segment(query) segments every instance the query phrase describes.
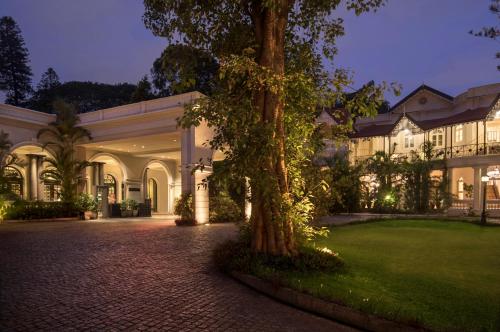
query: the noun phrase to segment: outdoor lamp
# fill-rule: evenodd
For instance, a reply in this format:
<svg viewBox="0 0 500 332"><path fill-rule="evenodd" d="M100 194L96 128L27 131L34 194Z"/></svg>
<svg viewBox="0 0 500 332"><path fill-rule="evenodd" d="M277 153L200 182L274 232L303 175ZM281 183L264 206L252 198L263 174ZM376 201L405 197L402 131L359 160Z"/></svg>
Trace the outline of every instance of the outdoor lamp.
<svg viewBox="0 0 500 332"><path fill-rule="evenodd" d="M483 183L483 201L481 217L481 224L486 224L486 199L487 187L487 183L489 180L490 179L489 176L483 176L482 175L481 180Z"/></svg>

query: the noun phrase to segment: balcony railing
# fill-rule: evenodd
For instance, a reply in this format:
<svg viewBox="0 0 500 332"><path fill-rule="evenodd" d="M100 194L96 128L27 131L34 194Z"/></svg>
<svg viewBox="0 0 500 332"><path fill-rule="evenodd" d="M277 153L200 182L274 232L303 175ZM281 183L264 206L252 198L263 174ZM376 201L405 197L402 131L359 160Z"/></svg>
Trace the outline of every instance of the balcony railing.
<svg viewBox="0 0 500 332"><path fill-rule="evenodd" d="M461 200L457 199L454 199L450 208L456 210L468 210L472 209L473 205L473 199L465 199ZM488 199L486 202L486 210L500 210L500 199Z"/></svg>
<svg viewBox="0 0 500 332"><path fill-rule="evenodd" d="M463 145L456 146L444 148L435 148L433 151L432 156L432 160L457 158L466 157L486 155L500 155L500 142L494 142L492 143L487 143ZM407 160L411 157L411 153L394 153L391 157L395 160ZM366 155L362 156L358 156L354 159L356 163L369 159L372 155ZM422 151L417 153L422 157L423 157Z"/></svg>

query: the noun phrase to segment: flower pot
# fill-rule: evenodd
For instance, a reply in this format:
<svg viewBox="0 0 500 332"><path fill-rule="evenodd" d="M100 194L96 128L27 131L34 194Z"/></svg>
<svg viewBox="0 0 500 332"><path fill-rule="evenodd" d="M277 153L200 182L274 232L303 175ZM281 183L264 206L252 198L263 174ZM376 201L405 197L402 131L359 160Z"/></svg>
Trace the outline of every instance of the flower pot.
<svg viewBox="0 0 500 332"><path fill-rule="evenodd" d="M132 211L133 213L132 212L133 217L137 217L138 215L138 210L134 210Z"/></svg>
<svg viewBox="0 0 500 332"><path fill-rule="evenodd" d="M122 210L121 213L121 217L127 218L128 217L132 217L133 213L131 210Z"/></svg>
<svg viewBox="0 0 500 332"><path fill-rule="evenodd" d="M92 220L97 218L97 213L94 211L85 211L84 214L84 220Z"/></svg>

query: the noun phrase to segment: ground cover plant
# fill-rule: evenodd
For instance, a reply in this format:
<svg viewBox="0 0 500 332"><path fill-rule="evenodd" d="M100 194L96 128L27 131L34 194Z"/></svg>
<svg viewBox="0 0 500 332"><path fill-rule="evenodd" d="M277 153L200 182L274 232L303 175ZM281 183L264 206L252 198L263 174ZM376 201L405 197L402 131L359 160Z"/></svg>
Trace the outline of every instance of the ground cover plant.
<svg viewBox="0 0 500 332"><path fill-rule="evenodd" d="M251 268L254 274L319 297L339 302L367 313L371 313L394 320L422 325L434 330L481 331L499 331L500 324L500 227L486 227L460 222L429 220L391 220L332 228L327 237L316 239L315 244L318 249L337 251L345 264L341 269L305 270L276 268L280 273L274 273L268 268Z"/></svg>

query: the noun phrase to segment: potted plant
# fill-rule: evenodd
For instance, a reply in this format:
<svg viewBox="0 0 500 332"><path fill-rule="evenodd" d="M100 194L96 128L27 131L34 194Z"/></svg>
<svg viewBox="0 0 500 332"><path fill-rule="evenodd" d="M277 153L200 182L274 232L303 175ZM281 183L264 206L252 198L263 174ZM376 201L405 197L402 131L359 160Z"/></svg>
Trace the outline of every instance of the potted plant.
<svg viewBox="0 0 500 332"><path fill-rule="evenodd" d="M176 219L175 222L177 226L192 226L196 225L196 221L194 217L192 194L182 194L180 198L176 199L174 209L174 213L180 217L180 219Z"/></svg>
<svg viewBox="0 0 500 332"><path fill-rule="evenodd" d="M127 199L121 202L121 217L134 217L138 215L138 204L135 200L131 199Z"/></svg>
<svg viewBox="0 0 500 332"><path fill-rule="evenodd" d="M85 193L81 193L77 198L76 204L75 204L78 210L80 215L80 219L85 220L96 219L97 217L98 204L96 199L91 195Z"/></svg>

